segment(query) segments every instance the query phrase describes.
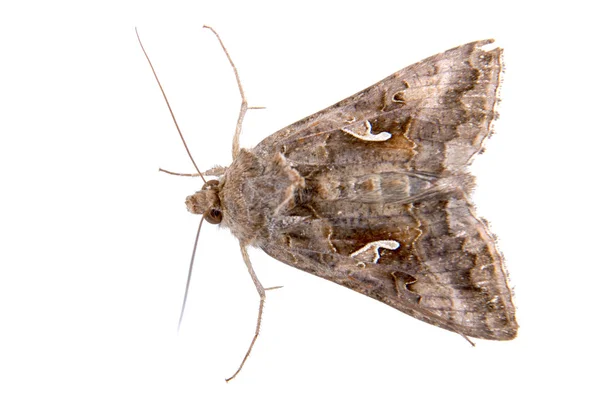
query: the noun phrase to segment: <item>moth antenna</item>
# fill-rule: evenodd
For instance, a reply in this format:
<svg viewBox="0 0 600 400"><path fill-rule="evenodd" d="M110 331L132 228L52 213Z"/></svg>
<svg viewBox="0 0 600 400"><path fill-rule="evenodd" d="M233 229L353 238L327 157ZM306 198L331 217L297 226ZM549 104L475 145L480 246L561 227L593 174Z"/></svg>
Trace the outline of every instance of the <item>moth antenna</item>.
<svg viewBox="0 0 600 400"><path fill-rule="evenodd" d="M255 332L250 345L241 363L235 373L230 377L225 380L228 382L237 376L243 367L249 356L258 337L260 330L261 325L262 317L266 295L265 290L260 282L257 277L254 271L248 254L245 246L240 242L240 248L242 253L243 259L246 265L260 297L259 309L258 314L257 322ZM278 287L268 288L271 289L280 288Z"/></svg>
<svg viewBox="0 0 600 400"><path fill-rule="evenodd" d="M200 234L201 228L204 218L201 218L194 243L193 250L191 258L190 263L186 284L184 296L181 309L178 325L178 332L179 332L181 325L186 305L192 274L194 261Z"/></svg>
<svg viewBox="0 0 600 400"><path fill-rule="evenodd" d="M204 25L203 28L209 29L216 37L220 44L234 72L240 95L242 100L240 108L240 111L232 144L232 156L234 160L236 158L240 150L239 139L241 132L243 121L246 113L248 109L262 109L265 107L249 107L241 82L238 71L229 54L225 46L217 32L210 26Z"/></svg>
<svg viewBox="0 0 600 400"><path fill-rule="evenodd" d="M194 159L191 154L180 128L176 119L165 92L155 70L151 61L143 45L136 26L135 30L138 41L145 56L149 64L156 81L160 89L163 96L180 137L182 141L186 151L190 159L202 180L206 183L206 181L199 169Z"/></svg>

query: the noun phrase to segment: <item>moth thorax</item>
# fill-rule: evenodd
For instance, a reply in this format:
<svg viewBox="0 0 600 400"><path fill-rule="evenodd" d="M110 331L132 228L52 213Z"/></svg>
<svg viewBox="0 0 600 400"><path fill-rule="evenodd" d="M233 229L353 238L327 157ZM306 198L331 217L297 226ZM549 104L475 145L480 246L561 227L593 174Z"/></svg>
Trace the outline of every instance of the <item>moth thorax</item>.
<svg viewBox="0 0 600 400"><path fill-rule="evenodd" d="M204 214L208 211L212 209L220 209L220 203L217 190L212 189L203 189L186 198L186 204L188 211L194 214Z"/></svg>

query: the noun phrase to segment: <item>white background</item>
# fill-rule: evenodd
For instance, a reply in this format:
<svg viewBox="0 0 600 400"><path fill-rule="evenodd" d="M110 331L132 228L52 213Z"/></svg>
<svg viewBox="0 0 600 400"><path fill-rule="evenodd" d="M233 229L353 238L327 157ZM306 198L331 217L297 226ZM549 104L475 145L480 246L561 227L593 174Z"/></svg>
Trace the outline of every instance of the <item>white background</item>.
<svg viewBox="0 0 600 400"><path fill-rule="evenodd" d="M597 397L598 233L598 74L596 12L582 2L515 2L516 6L487 1L418 2L414 1L222 2L212 1L3 2L0 14L0 399L238 399L242 398L449 399L556 397L585 398ZM204 168L231 162L231 140L240 103L233 75L216 41L202 24L217 27L238 67L250 103L268 109L248 112L242 143L248 147L280 128L360 90L413 62L469 41L494 37L505 50L506 72L497 131L473 169L480 179L475 198L480 214L490 220L512 277L518 309L519 337L511 342L478 342L474 349L460 336L419 322L375 301L282 264L255 250L250 255L264 286L285 285L268 295L262 333L244 372L228 385L223 380L236 370L254 331L258 299L232 235L206 223L201 236L189 305L180 335L175 329L198 218L186 212L183 198L201 187L200 180L159 174L158 167L184 172L193 172L133 32L138 27L198 163Z"/></svg>

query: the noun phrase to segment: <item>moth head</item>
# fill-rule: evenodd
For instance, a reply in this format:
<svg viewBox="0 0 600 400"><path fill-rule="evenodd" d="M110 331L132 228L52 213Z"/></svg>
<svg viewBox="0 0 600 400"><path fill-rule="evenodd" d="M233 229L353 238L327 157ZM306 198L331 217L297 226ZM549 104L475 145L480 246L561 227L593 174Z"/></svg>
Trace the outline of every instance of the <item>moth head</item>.
<svg viewBox="0 0 600 400"><path fill-rule="evenodd" d="M212 224L217 224L221 222L222 218L222 214L218 192L219 180L210 180L204 184L201 190L186 198L186 205L189 212L202 215L206 221Z"/></svg>

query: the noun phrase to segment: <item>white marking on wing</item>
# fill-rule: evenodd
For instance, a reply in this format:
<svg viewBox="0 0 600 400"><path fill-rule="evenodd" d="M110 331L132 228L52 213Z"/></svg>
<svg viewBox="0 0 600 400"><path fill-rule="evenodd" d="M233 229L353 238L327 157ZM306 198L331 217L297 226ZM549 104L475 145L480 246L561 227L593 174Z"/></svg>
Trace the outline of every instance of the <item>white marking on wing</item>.
<svg viewBox="0 0 600 400"><path fill-rule="evenodd" d="M369 243L360 249L350 254L350 257L358 259L367 262L375 263L380 259L379 249L383 248L391 250L395 250L399 248L400 243L394 240L380 240Z"/></svg>
<svg viewBox="0 0 600 400"><path fill-rule="evenodd" d="M358 123L349 127L342 128L342 131L351 135L359 139L367 141L385 141L391 138L393 136L388 132L381 132L377 134L372 134L372 127L370 121L364 121L362 124Z"/></svg>

